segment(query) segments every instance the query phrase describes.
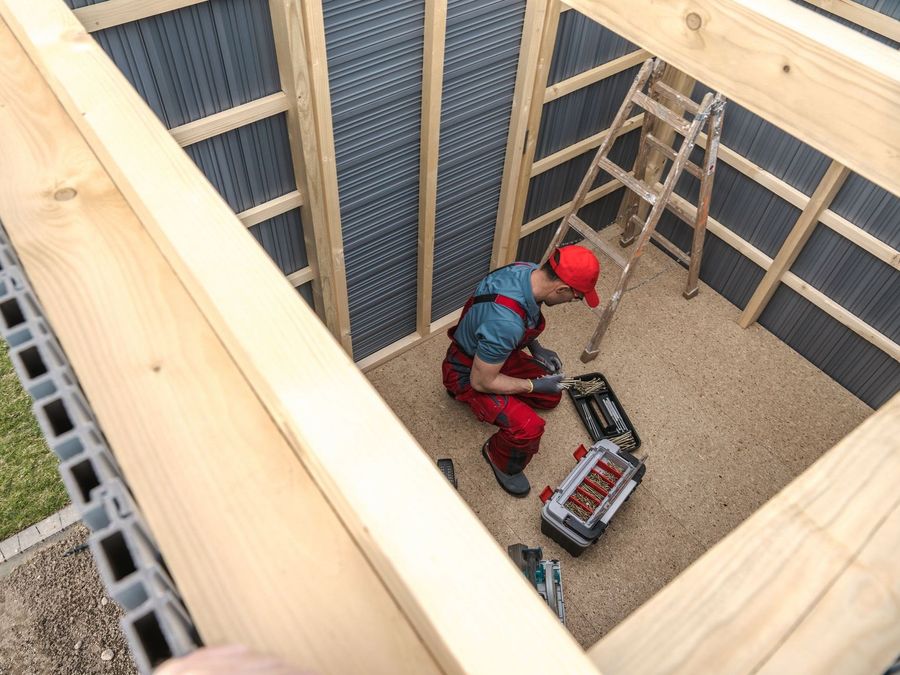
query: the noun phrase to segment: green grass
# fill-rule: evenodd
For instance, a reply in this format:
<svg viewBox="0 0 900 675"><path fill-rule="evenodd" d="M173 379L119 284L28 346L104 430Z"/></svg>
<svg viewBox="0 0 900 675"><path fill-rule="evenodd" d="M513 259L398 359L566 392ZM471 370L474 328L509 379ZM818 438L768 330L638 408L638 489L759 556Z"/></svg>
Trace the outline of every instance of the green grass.
<svg viewBox="0 0 900 675"><path fill-rule="evenodd" d="M47 446L31 411L32 398L23 390L9 359L7 344L0 338L0 540L5 538L43 519L66 505L69 499L58 473L57 460Z"/></svg>

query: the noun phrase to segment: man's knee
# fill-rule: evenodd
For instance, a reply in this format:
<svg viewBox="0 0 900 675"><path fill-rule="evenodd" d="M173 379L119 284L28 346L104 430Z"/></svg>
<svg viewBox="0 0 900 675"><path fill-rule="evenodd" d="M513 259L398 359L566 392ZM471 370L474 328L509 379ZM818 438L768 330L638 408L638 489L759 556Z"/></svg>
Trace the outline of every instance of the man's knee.
<svg viewBox="0 0 900 675"><path fill-rule="evenodd" d="M514 436L519 440L535 440L540 439L544 431L545 422L541 417L536 414L532 414L523 417L515 427L511 430Z"/></svg>

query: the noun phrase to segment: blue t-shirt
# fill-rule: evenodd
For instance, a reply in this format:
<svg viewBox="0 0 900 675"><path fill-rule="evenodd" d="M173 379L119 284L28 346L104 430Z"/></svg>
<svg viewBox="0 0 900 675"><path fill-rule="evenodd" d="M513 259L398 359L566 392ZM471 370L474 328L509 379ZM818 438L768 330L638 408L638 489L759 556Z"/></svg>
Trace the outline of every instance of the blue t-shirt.
<svg viewBox="0 0 900 675"><path fill-rule="evenodd" d="M521 318L514 310L493 302L482 302L473 305L459 324L453 338L466 354L477 356L486 363L495 364L504 362L523 338L525 327ZM531 273L539 266L531 263L522 263L502 268L486 276L476 288L474 295L499 294L517 300L527 314L527 328L536 327L540 317L540 309L533 295L531 284Z"/></svg>

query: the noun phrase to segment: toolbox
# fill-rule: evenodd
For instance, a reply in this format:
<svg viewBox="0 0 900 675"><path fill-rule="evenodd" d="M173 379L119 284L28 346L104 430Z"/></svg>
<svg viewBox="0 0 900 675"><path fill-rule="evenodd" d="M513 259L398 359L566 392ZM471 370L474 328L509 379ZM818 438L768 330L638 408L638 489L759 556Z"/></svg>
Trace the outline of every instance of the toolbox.
<svg viewBox="0 0 900 675"><path fill-rule="evenodd" d="M640 438L621 404L604 376L600 373L590 373L573 377L575 384L567 389L579 416L594 443L602 439L610 440L623 450L633 452L639 448L641 443Z"/></svg>
<svg viewBox="0 0 900 675"><path fill-rule="evenodd" d="M602 535L612 518L629 498L644 476L645 468L644 463L609 440L601 439L587 450L583 444L574 451L576 465L559 487L555 490L547 486L539 496L543 504L541 511L541 531L559 544L570 554L577 557Z"/></svg>
<svg viewBox="0 0 900 675"><path fill-rule="evenodd" d="M508 547L508 552L510 556L542 598L557 615L561 622L565 625L566 619L562 588L561 568L558 560L544 560L541 547L528 547L523 544L516 544Z"/></svg>

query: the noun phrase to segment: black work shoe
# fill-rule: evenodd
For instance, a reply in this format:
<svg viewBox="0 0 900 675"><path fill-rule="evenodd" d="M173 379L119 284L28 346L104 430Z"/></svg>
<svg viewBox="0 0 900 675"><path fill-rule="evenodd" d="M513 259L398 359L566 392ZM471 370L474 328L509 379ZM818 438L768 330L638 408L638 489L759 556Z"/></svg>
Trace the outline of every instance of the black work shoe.
<svg viewBox="0 0 900 675"><path fill-rule="evenodd" d="M520 498L526 497L530 490L530 484L526 476L521 472L514 474L508 474L501 471L495 466L487 451L487 447L488 443L485 443L482 449L482 454L492 469L496 479L499 484L506 492L515 497Z"/></svg>

